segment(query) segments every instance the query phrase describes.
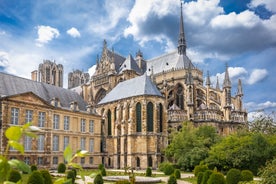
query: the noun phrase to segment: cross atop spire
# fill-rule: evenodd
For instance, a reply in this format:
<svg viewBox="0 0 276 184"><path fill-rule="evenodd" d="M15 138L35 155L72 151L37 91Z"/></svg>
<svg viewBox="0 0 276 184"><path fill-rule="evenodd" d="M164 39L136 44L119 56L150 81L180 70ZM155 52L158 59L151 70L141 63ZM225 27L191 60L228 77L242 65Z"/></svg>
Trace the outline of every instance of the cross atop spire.
<svg viewBox="0 0 276 184"><path fill-rule="evenodd" d="M178 53L181 55L186 55L186 42L185 38L184 25L183 17L182 6L182 0L181 2L181 8L180 23L179 37L178 40Z"/></svg>

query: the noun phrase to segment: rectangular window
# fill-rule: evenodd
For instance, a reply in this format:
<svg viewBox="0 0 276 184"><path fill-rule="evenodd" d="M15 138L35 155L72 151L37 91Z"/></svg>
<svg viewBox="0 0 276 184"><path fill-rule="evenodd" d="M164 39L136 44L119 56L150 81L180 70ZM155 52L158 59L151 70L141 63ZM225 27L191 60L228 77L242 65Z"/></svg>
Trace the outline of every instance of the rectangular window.
<svg viewBox="0 0 276 184"><path fill-rule="evenodd" d="M19 115L19 108L11 108L11 124L16 125L18 125Z"/></svg>
<svg viewBox="0 0 276 184"><path fill-rule="evenodd" d="M53 137L53 151L59 151L59 136L55 135Z"/></svg>
<svg viewBox="0 0 276 184"><path fill-rule="evenodd" d="M29 165L30 165L30 157L24 157L24 162Z"/></svg>
<svg viewBox="0 0 276 184"><path fill-rule="evenodd" d="M45 127L45 121L46 113L44 112L39 112L38 119L38 127Z"/></svg>
<svg viewBox="0 0 276 184"><path fill-rule="evenodd" d="M32 138L28 136L25 136L24 139L24 147L25 151L28 151L32 150Z"/></svg>
<svg viewBox="0 0 276 184"><path fill-rule="evenodd" d="M93 157L90 157L89 160L89 164L93 164Z"/></svg>
<svg viewBox="0 0 276 184"><path fill-rule="evenodd" d="M86 150L85 144L86 142L86 138L81 138L80 149L82 150Z"/></svg>
<svg viewBox="0 0 276 184"><path fill-rule="evenodd" d="M38 165L43 165L44 164L43 159L43 157L38 157L37 162Z"/></svg>
<svg viewBox="0 0 276 184"><path fill-rule="evenodd" d="M56 157L53 157L53 164L56 165L58 164L58 157L54 156Z"/></svg>
<svg viewBox="0 0 276 184"><path fill-rule="evenodd" d="M85 132L85 128L86 124L85 119L81 119L81 128L80 126L81 132Z"/></svg>
<svg viewBox="0 0 276 184"><path fill-rule="evenodd" d="M69 130L70 126L70 123L69 125L70 121L70 117L68 116L64 116L64 130Z"/></svg>
<svg viewBox="0 0 276 184"><path fill-rule="evenodd" d="M55 114L53 116L53 129L59 129L59 115Z"/></svg>
<svg viewBox="0 0 276 184"><path fill-rule="evenodd" d="M90 139L89 142L89 152L94 152L94 139Z"/></svg>
<svg viewBox="0 0 276 184"><path fill-rule="evenodd" d="M85 164L85 157L82 157L81 160L81 164Z"/></svg>
<svg viewBox="0 0 276 184"><path fill-rule="evenodd" d="M69 137L68 136L64 136L64 151L67 146L68 146L69 142Z"/></svg>
<svg viewBox="0 0 276 184"><path fill-rule="evenodd" d="M94 132L94 120L90 120L89 123L89 132L92 133Z"/></svg>
<svg viewBox="0 0 276 184"><path fill-rule="evenodd" d="M43 135L38 135L37 140L37 145L38 151L44 151L44 146L45 136Z"/></svg>
<svg viewBox="0 0 276 184"><path fill-rule="evenodd" d="M31 110L26 110L25 121L25 123L32 122L33 116L33 111Z"/></svg>

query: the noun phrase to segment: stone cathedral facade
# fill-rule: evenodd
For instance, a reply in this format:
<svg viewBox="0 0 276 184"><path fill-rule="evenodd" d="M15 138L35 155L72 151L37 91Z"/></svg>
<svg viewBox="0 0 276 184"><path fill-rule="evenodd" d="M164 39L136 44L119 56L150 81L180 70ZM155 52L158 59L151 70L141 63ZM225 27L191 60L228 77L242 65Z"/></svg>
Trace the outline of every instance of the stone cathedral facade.
<svg viewBox="0 0 276 184"><path fill-rule="evenodd" d="M102 118L102 136L101 147L103 152L106 165L115 168L122 168L126 166L131 166L139 168L143 168L150 167L157 168L159 163L164 160L162 150L168 145L168 133L172 128L180 130L183 122L188 121L193 122L195 126L206 125L210 125L216 127L219 134L226 135L234 132L239 125L244 124L247 120L247 113L243 108L242 100L243 94L241 79L238 82L238 87L235 92L236 96L231 95L233 91L228 71L228 66L226 66L224 80L221 86L218 80L214 88L211 84L210 76L208 72L204 81L202 70L194 66L192 62L186 54L186 41L184 29L182 10L181 9L180 20L180 29L177 50L148 60L143 58L143 54L139 49L134 58L131 54L125 57L107 48L107 41L104 41L101 57L97 59L96 70L90 81L82 86L81 94L87 103L91 105Z"/></svg>
<svg viewBox="0 0 276 184"><path fill-rule="evenodd" d="M210 74L204 79L202 70L195 66L186 54L186 42L182 12L181 8L179 27L178 45L176 50L151 59L144 58L142 53L139 49L135 55L123 56L108 48L108 43L104 41L100 56L96 60L96 72L91 76L78 70L68 73L68 89L63 89L63 66L54 62L46 60L32 74L32 80L25 79L0 72L0 152L3 153L7 145L7 140L4 135L5 130L10 126L18 126L31 121L35 125L40 127L43 131L39 133L38 139L31 139L24 137L23 143L26 149L24 157L14 150L10 150L11 158L19 158L30 164L36 164L40 167L45 166L49 168L57 167L58 163L63 162L63 150L68 144L75 150L84 149L89 151L89 157L76 160L84 167L96 167L101 163L110 168L124 168L128 166L143 169L148 167L157 168L164 159L163 151L168 145L168 135L172 129L180 130L183 122L190 121L196 126L209 125L216 127L218 133L224 135L234 132L237 127L247 122L247 113L244 109L242 101L243 93L241 80L239 80L237 89L233 89L228 70L228 66L225 67L225 74L223 84L219 84L218 79L215 86L211 85Z"/></svg>

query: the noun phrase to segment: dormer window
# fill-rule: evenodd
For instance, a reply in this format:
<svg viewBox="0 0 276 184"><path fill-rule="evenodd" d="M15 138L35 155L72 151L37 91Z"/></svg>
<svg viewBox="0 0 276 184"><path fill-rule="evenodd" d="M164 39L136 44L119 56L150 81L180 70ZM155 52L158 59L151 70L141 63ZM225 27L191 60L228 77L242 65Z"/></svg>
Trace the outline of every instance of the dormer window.
<svg viewBox="0 0 276 184"><path fill-rule="evenodd" d="M60 107L60 102L58 98L53 98L51 101L51 105L55 107Z"/></svg>
<svg viewBox="0 0 276 184"><path fill-rule="evenodd" d="M75 111L79 111L78 104L78 103L74 101L70 103L70 110Z"/></svg>

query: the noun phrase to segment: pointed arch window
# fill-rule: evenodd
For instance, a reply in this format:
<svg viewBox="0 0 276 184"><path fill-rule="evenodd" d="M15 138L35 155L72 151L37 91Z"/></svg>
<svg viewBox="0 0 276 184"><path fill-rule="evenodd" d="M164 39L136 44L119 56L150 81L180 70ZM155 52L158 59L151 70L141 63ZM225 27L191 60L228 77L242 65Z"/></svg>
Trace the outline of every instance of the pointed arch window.
<svg viewBox="0 0 276 184"><path fill-rule="evenodd" d="M108 121L108 135L111 135L112 130L111 127L111 112L112 111L108 110L108 115L107 113Z"/></svg>
<svg viewBox="0 0 276 184"><path fill-rule="evenodd" d="M153 132L153 103L151 102L150 101L147 105L147 131L149 132Z"/></svg>
<svg viewBox="0 0 276 184"><path fill-rule="evenodd" d="M137 132L141 132L142 128L141 123L141 104L139 101L136 105L136 130Z"/></svg>
<svg viewBox="0 0 276 184"><path fill-rule="evenodd" d="M178 84L177 86L176 93L176 104L179 108L183 109L184 108L184 104L183 91L184 91L182 85Z"/></svg>
<svg viewBox="0 0 276 184"><path fill-rule="evenodd" d="M163 132L163 106L160 102L159 107L159 132Z"/></svg>

